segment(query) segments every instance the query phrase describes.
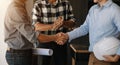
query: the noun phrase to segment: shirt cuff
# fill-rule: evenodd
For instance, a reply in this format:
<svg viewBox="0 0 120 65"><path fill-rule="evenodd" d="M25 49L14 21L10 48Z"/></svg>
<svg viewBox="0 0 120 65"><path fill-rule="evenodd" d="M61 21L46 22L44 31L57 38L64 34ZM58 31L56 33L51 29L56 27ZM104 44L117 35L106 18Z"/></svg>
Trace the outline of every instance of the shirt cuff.
<svg viewBox="0 0 120 65"><path fill-rule="evenodd" d="M120 47L117 52L117 55L120 55Z"/></svg>
<svg viewBox="0 0 120 65"><path fill-rule="evenodd" d="M72 38L71 34L72 35L69 31L68 33L67 33L69 38L68 42L71 42Z"/></svg>

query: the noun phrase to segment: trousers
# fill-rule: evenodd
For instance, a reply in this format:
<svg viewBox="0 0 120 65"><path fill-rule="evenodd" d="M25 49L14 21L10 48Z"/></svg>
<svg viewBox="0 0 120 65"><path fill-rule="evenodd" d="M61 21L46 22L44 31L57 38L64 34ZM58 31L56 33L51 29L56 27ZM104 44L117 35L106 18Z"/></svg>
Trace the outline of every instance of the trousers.
<svg viewBox="0 0 120 65"><path fill-rule="evenodd" d="M7 50L6 53L6 60L8 64L9 65L32 65L32 50L17 50L9 49L11 50Z"/></svg>
<svg viewBox="0 0 120 65"><path fill-rule="evenodd" d="M88 65L120 65L120 61L116 62L108 62L102 61L97 59L93 53L91 53L89 59Z"/></svg>
<svg viewBox="0 0 120 65"><path fill-rule="evenodd" d="M37 65L66 65L67 63L67 45L66 44L61 46L60 45L56 45L58 44L54 42L50 42L48 43L41 43L39 46L39 48L46 48L54 50L53 51L53 55L51 56L39 56L38 59L41 59L42 62L37 61L40 63Z"/></svg>

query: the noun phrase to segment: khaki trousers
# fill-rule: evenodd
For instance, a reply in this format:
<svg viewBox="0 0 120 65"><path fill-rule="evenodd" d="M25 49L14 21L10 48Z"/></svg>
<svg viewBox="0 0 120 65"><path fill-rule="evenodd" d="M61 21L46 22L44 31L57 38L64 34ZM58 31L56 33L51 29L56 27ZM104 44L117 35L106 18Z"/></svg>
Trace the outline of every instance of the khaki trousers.
<svg viewBox="0 0 120 65"><path fill-rule="evenodd" d="M101 61L96 58L93 53L91 53L89 58L89 62L88 65L120 65L120 61L115 63L105 62L106 61Z"/></svg>

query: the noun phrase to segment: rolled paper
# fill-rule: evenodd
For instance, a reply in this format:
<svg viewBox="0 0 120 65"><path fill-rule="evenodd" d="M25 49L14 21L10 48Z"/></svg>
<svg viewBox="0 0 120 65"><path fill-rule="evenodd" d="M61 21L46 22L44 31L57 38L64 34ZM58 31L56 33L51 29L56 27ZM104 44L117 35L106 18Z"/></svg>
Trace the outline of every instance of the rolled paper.
<svg viewBox="0 0 120 65"><path fill-rule="evenodd" d="M34 48L33 50L33 54L38 55L52 56L53 54L53 50L52 49L40 48Z"/></svg>

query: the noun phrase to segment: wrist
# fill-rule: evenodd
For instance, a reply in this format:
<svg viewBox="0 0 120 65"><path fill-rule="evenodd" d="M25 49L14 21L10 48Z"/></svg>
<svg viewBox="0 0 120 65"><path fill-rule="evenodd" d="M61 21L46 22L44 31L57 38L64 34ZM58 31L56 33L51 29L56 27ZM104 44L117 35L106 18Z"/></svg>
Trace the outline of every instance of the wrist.
<svg viewBox="0 0 120 65"><path fill-rule="evenodd" d="M57 40L57 36L56 35L52 35L50 36L51 38L50 37L51 41L56 41Z"/></svg>
<svg viewBox="0 0 120 65"><path fill-rule="evenodd" d="M69 35L66 33L65 33L67 41L69 39Z"/></svg>
<svg viewBox="0 0 120 65"><path fill-rule="evenodd" d="M54 24L50 24L50 30L53 30L54 26Z"/></svg>

